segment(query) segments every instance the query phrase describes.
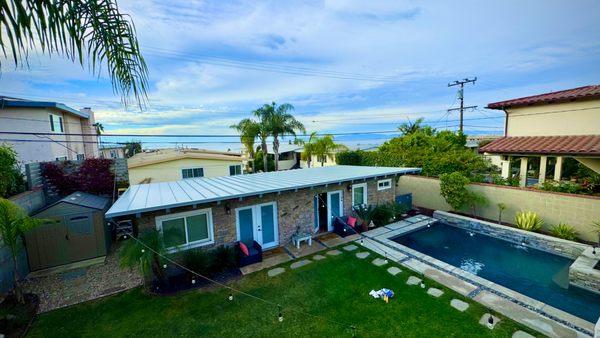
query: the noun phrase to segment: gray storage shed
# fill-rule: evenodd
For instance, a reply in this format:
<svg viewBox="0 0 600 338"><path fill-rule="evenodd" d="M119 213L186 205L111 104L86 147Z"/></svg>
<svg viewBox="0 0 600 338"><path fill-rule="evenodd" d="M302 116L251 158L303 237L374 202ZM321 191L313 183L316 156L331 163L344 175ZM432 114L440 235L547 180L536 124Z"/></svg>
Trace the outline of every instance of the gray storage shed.
<svg viewBox="0 0 600 338"><path fill-rule="evenodd" d="M82 192L76 192L37 212L32 217L56 220L57 222L38 227L25 235L25 242L31 271L53 267L98 257L105 256L110 244L110 231L104 220L104 215L110 205L110 199Z"/></svg>

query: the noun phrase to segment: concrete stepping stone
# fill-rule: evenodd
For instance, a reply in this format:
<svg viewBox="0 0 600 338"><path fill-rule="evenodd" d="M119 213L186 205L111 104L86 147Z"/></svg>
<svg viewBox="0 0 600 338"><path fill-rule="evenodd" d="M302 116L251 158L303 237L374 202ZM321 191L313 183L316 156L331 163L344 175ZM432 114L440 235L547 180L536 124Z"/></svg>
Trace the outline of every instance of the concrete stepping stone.
<svg viewBox="0 0 600 338"><path fill-rule="evenodd" d="M451 306L461 312L463 312L467 310L469 306L469 304L461 300L457 299L452 299L450 303Z"/></svg>
<svg viewBox="0 0 600 338"><path fill-rule="evenodd" d="M353 244L345 246L342 248L347 251L353 251L359 248L355 245L351 245Z"/></svg>
<svg viewBox="0 0 600 338"><path fill-rule="evenodd" d="M335 256L340 255L342 252L338 250L331 250L327 252L328 255Z"/></svg>
<svg viewBox="0 0 600 338"><path fill-rule="evenodd" d="M490 329L494 329L494 328L500 321L500 319L499 318L488 313L485 313L481 318L479 322L479 324L480 324L489 328ZM491 317L492 319L492 324L489 323L489 318Z"/></svg>
<svg viewBox="0 0 600 338"><path fill-rule="evenodd" d="M273 277L283 273L284 271L285 273L285 268L281 267L276 268L272 269L267 272L268 277Z"/></svg>
<svg viewBox="0 0 600 338"><path fill-rule="evenodd" d="M427 291L428 294L432 296L437 298L441 296L444 292L442 290L435 288L429 288Z"/></svg>
<svg viewBox="0 0 600 338"><path fill-rule="evenodd" d="M356 253L356 257L360 259L364 259L368 257L371 254L368 252L358 252L360 253Z"/></svg>
<svg viewBox="0 0 600 338"><path fill-rule="evenodd" d="M391 267L387 269L387 272L394 276L395 276L401 272L401 271L402 270L397 267Z"/></svg>
<svg viewBox="0 0 600 338"><path fill-rule="evenodd" d="M317 261L319 261L325 259L326 257L322 255L318 254L314 256L313 255L313 259Z"/></svg>
<svg viewBox="0 0 600 338"><path fill-rule="evenodd" d="M422 279L419 278L414 276L410 276L407 281L406 284L411 285L417 285L421 283Z"/></svg>
<svg viewBox="0 0 600 338"><path fill-rule="evenodd" d="M526 332L519 330L515 332L514 332L512 336L512 338L534 338L534 336Z"/></svg>
<svg viewBox="0 0 600 338"><path fill-rule="evenodd" d="M387 260L379 258L377 258L373 260L372 263L373 264L377 266L382 266L387 264L388 262Z"/></svg>
<svg viewBox="0 0 600 338"><path fill-rule="evenodd" d="M303 260L297 261L291 264L290 267L292 269L296 269L298 268L309 264L313 261L306 259Z"/></svg>

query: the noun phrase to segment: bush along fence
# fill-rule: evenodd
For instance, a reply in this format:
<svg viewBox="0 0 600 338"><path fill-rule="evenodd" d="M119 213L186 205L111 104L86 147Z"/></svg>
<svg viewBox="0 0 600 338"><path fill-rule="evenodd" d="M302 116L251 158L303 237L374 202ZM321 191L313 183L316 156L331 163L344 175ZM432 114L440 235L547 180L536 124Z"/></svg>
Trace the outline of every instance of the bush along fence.
<svg viewBox="0 0 600 338"><path fill-rule="evenodd" d="M82 191L100 195L112 195L115 182L114 178L116 173L117 187L128 186L128 175L126 159L87 159L82 161L64 161L44 162L27 164L26 167L27 178L30 185L30 189L34 189L38 187L43 189L47 202L51 203L57 200L61 197L69 194L75 191Z"/></svg>
<svg viewBox="0 0 600 338"><path fill-rule="evenodd" d="M600 221L600 197L551 192L538 190L481 183L472 183L468 185L468 190L484 198L488 202L477 205L475 216L481 217L497 222L501 214L502 221L514 224L517 214L522 211L531 211L537 214L543 220L542 231L549 233L557 232L557 224L567 224L576 232L577 238L590 242L598 242L597 228L594 223ZM405 175L399 178L397 189L397 194L412 193L413 202L415 206L444 211L454 210L441 195L440 179L411 175ZM461 212L471 213L469 206L465 205Z"/></svg>

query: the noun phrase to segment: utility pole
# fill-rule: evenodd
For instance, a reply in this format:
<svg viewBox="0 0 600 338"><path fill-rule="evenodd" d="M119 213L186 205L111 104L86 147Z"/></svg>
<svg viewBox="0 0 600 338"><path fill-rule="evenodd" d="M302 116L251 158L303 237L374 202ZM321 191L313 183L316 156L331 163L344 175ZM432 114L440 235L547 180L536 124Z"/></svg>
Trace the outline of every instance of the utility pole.
<svg viewBox="0 0 600 338"><path fill-rule="evenodd" d="M478 77L471 78L473 79L466 78L462 80L457 80L448 84L448 87L457 86L461 86L458 92L458 96L460 101L460 107L458 108L448 109L448 113L456 110L460 110L459 125L459 130L462 134L463 130L463 115L465 109L472 109L478 106L472 106L464 107L464 84L468 83L472 83L474 84Z"/></svg>

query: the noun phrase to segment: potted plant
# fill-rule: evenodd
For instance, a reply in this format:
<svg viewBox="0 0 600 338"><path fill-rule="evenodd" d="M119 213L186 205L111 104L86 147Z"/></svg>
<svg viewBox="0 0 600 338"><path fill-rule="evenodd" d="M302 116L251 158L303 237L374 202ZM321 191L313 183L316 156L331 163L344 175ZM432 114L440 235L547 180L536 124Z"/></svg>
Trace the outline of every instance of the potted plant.
<svg viewBox="0 0 600 338"><path fill-rule="evenodd" d="M363 230L363 231L367 231L372 222L372 219L374 211L374 207L371 205L358 205L353 207L353 209L358 219L360 219Z"/></svg>

